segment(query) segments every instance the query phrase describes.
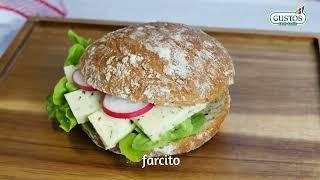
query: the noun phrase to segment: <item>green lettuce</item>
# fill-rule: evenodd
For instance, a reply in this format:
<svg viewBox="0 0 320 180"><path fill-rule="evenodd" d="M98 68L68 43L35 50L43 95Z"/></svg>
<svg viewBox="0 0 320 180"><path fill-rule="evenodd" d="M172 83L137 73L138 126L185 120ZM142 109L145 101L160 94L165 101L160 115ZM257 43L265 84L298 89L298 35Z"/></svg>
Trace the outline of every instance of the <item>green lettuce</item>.
<svg viewBox="0 0 320 180"><path fill-rule="evenodd" d="M126 158L132 161L133 162L137 162L141 161L142 157L147 153L144 151L142 151L136 150L132 148L132 144L134 140L137 136L137 134L133 132L129 134L119 142L119 147L121 151L122 154L126 156Z"/></svg>
<svg viewBox="0 0 320 180"><path fill-rule="evenodd" d="M48 95L47 100L47 106L46 108L50 119L56 119L59 123L59 127L63 129L64 131L69 132L72 128L76 126L77 122L63 94L65 94L79 89L73 83L68 81L64 75L58 82L55 86L53 92ZM78 35L69 29L68 34L69 38L73 40L76 43L69 48L69 52L64 65L78 65L80 58L84 52L86 47L90 44L90 40L86 40L86 39Z"/></svg>
<svg viewBox="0 0 320 180"><path fill-rule="evenodd" d="M56 119L59 123L59 127L63 129L64 131L69 132L77 123L77 122L68 104L66 103L62 105L55 105L53 101L53 93L51 93L47 98L47 109L48 115L50 119Z"/></svg>
<svg viewBox="0 0 320 180"><path fill-rule="evenodd" d="M193 118L189 118L182 123L177 126L173 129L166 133L166 134L162 137L166 139L173 140L180 139L192 134L193 130L193 125L191 119Z"/></svg>
<svg viewBox="0 0 320 180"><path fill-rule="evenodd" d="M72 113L69 106L68 107L67 104L63 107L63 106L58 107L56 111L56 118L60 125L59 124L60 129L61 127L64 131L69 132L77 123L76 119Z"/></svg>
<svg viewBox="0 0 320 180"><path fill-rule="evenodd" d="M50 93L48 97L47 98L47 109L48 115L50 119L56 119L59 123L59 127L63 129L64 131L69 132L72 128L76 126L77 122L68 104L65 99L64 94L70 92L77 90L77 88L67 88L67 86L74 87L76 86L72 83L67 81L66 77L64 77L59 80L54 89L53 93Z"/></svg>
<svg viewBox="0 0 320 180"><path fill-rule="evenodd" d="M81 57L84 52L85 48L82 45L78 44L74 44L69 50L69 52L65 62L65 66L72 65L77 65L79 62L80 57Z"/></svg>
<svg viewBox="0 0 320 180"><path fill-rule="evenodd" d="M64 97L64 94L68 92L67 88L66 87L67 80L66 77L62 77L64 78L61 78L55 86L54 88L53 97L53 102L54 104L60 106L58 105L63 105L66 101Z"/></svg>
<svg viewBox="0 0 320 180"><path fill-rule="evenodd" d="M192 132L189 134L197 134L205 122L206 120L205 121L205 116L204 114L199 112L199 113L194 114L191 119L191 123L193 127Z"/></svg>
<svg viewBox="0 0 320 180"><path fill-rule="evenodd" d="M48 117L51 119L55 118L56 109L57 109L55 104L53 102L53 93L50 93L47 97L47 106L46 108L48 113Z"/></svg>
<svg viewBox="0 0 320 180"><path fill-rule="evenodd" d="M69 30L68 33L68 37L74 41L76 43L81 45L85 48L91 43L90 39L88 40L80 36L73 31L71 30Z"/></svg>
<svg viewBox="0 0 320 180"><path fill-rule="evenodd" d="M151 141L145 134L139 133L135 138L132 143L132 145L131 145L134 150L141 151L147 151L145 152L151 151L155 148L163 146L170 142L170 139L166 138L163 138L158 141Z"/></svg>
<svg viewBox="0 0 320 180"><path fill-rule="evenodd" d="M71 82L67 82L65 85L66 88L68 92L72 92L78 90L79 89L75 84Z"/></svg>
<svg viewBox="0 0 320 180"><path fill-rule="evenodd" d="M84 38L78 35L74 32L71 30L69 30L68 33L68 37L76 43L70 47L68 55L65 62L65 66L72 65L77 65L79 62L80 58L84 52L86 47L91 43L91 41Z"/></svg>
<svg viewBox="0 0 320 180"><path fill-rule="evenodd" d="M198 133L201 128L205 122L205 118L204 114L199 112L195 114L178 125L173 129L162 135L158 141L153 141L142 132L139 128L135 127L135 132L131 133L119 142L121 154L125 156L130 160L134 162L138 162L142 159L143 155L151 151L156 148L164 146L171 142L175 142L180 140L188 136Z"/></svg>

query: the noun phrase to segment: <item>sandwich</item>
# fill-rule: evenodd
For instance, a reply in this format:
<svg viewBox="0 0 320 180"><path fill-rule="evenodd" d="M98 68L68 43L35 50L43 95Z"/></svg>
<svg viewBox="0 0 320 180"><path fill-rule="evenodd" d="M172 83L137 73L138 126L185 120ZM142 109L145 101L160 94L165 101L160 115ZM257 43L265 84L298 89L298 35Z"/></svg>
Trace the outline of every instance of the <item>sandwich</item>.
<svg viewBox="0 0 320 180"><path fill-rule="evenodd" d="M50 119L55 119L64 131L69 132L76 126L80 126L96 145L104 149L124 156L132 162L139 162L144 157L158 157L186 153L201 146L215 135L223 121L227 118L230 106L229 85L233 84L234 74L234 66L230 56L225 48L216 39L199 29L182 24L162 22L154 22L133 25L108 33L93 41L84 38L69 30L68 35L74 42L70 49L64 65L64 75L57 83L47 98L47 111Z"/></svg>

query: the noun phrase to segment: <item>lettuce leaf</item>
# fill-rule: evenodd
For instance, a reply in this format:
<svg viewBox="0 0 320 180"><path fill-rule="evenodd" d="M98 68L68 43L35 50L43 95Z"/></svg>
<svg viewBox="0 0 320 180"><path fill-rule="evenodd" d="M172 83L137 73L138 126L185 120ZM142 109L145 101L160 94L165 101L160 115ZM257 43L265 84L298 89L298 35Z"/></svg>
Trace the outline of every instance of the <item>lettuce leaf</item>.
<svg viewBox="0 0 320 180"><path fill-rule="evenodd" d="M193 128L194 128L192 123L191 123L193 118L191 117L190 117L182 123L176 126L176 127L165 134L164 133L163 138L166 138L170 140L174 140L183 138L192 134Z"/></svg>
<svg viewBox="0 0 320 180"><path fill-rule="evenodd" d="M72 65L77 65L79 62L80 58L84 52L85 50L85 49L82 45L78 44L74 44L69 50L69 52L65 62L65 66Z"/></svg>
<svg viewBox="0 0 320 180"><path fill-rule="evenodd" d="M66 87L67 80L65 76L64 77L60 79L54 88L53 97L53 103L56 105L63 105L66 101L64 95L64 94L68 92L67 88Z"/></svg>
<svg viewBox="0 0 320 180"><path fill-rule="evenodd" d="M65 62L65 66L72 65L77 65L79 62L80 58L84 52L86 47L91 43L91 41L84 38L78 35L74 32L71 30L69 30L68 33L69 38L73 40L76 43L71 47L70 47L68 55Z"/></svg>
<svg viewBox="0 0 320 180"><path fill-rule="evenodd" d="M173 129L169 131L161 136L160 140L156 141L151 141L151 139L144 134L137 126L135 129L135 133L130 134L125 138L118 143L121 144L120 149L121 153L129 159L135 162L139 162L143 156L145 154L149 152L158 147L162 147L171 142L177 141L188 136L198 133L201 128L205 122L205 115L199 112L195 114L178 125Z"/></svg>
<svg viewBox="0 0 320 180"><path fill-rule="evenodd" d="M153 150L155 148L163 146L171 141L169 140L171 139L164 138L158 141L151 141L145 134L139 133L134 139L132 143L132 148L135 150L140 151L144 151L149 152Z"/></svg>
<svg viewBox="0 0 320 180"><path fill-rule="evenodd" d="M74 41L76 43L82 45L85 49L91 42L91 41L84 38L75 33L74 31L70 30L68 32L68 37Z"/></svg>
<svg viewBox="0 0 320 180"><path fill-rule="evenodd" d="M78 89L77 88L72 82L68 82L65 76L59 80L54 89L54 92L49 94L47 98L47 109L48 115L50 119L56 119L59 123L59 127L63 129L64 131L69 132L72 128L76 126L77 122L68 104L65 99L64 94L70 92L71 92Z"/></svg>
<svg viewBox="0 0 320 180"><path fill-rule="evenodd" d="M195 134L198 133L201 128L205 122L205 115L203 113L197 112L199 113L194 114L191 119L191 121L193 128L191 134Z"/></svg>
<svg viewBox="0 0 320 180"><path fill-rule="evenodd" d="M56 113L56 118L59 123L60 123L59 127L63 129L64 131L69 132L77 123L77 122L70 109L68 105L67 107L63 108L61 107L57 108Z"/></svg>
<svg viewBox="0 0 320 180"><path fill-rule="evenodd" d="M73 83L68 81L65 85L68 92L72 92L78 90L79 88Z"/></svg>
<svg viewBox="0 0 320 180"><path fill-rule="evenodd" d="M63 129L64 131L69 132L72 128L76 126L77 122L66 100L65 99L64 94L70 92L74 91L79 89L71 82L68 82L67 78L64 75L58 82L55 86L52 94L51 92L47 98L47 106L46 108L50 119L56 119L59 123L59 127ZM86 47L90 44L90 40L86 40L86 39L78 35L69 29L68 34L69 38L73 40L75 43L69 50L69 52L64 65L77 65L81 56L84 52Z"/></svg>
<svg viewBox="0 0 320 180"><path fill-rule="evenodd" d="M47 103L46 110L47 108L48 115L50 119L55 118L56 108L56 106L53 102L53 93L50 93L47 97Z"/></svg>
<svg viewBox="0 0 320 180"><path fill-rule="evenodd" d="M47 107L48 115L50 119L56 119L59 123L59 127L63 129L64 131L69 132L77 123L76 119L73 114L68 104L66 103L62 105L55 105L53 102L53 93L51 93L47 98Z"/></svg>
<svg viewBox="0 0 320 180"><path fill-rule="evenodd" d="M119 147L121 151L122 154L125 155L126 158L133 162L137 162L141 161L142 157L146 154L146 152L137 150L132 148L132 144L137 135L136 133L131 133L129 134L119 142Z"/></svg>

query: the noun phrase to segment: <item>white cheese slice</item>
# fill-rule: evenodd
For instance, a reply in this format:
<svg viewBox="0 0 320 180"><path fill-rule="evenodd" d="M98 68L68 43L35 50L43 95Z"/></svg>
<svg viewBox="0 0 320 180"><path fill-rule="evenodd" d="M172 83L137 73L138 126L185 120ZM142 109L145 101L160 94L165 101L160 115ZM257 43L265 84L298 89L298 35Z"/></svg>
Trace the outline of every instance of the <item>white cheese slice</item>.
<svg viewBox="0 0 320 180"><path fill-rule="evenodd" d="M101 107L100 102L102 95L99 91L85 91L80 89L80 90L75 91L68 93L64 95L79 125L87 121L88 119L87 117L92 113L96 111Z"/></svg>
<svg viewBox="0 0 320 180"><path fill-rule="evenodd" d="M185 120L190 117L194 114L200 111L206 107L206 104L198 104L200 105L190 106L171 107L165 106L156 106L151 110L145 114L142 115L138 117L134 118L134 120L136 124L152 141L156 141L159 140L160 136L164 133L172 129L176 126L181 123Z"/></svg>
<svg viewBox="0 0 320 180"><path fill-rule="evenodd" d="M88 116L88 118L91 123L99 135L106 149L109 149L115 147L118 142L131 132L132 132L135 127L134 123L127 119L118 119L111 117L107 115L101 109Z"/></svg>
<svg viewBox="0 0 320 180"><path fill-rule="evenodd" d="M77 66L71 65L67 66L64 67L64 72L66 77L69 82L73 82L72 77L73 73L77 68Z"/></svg>

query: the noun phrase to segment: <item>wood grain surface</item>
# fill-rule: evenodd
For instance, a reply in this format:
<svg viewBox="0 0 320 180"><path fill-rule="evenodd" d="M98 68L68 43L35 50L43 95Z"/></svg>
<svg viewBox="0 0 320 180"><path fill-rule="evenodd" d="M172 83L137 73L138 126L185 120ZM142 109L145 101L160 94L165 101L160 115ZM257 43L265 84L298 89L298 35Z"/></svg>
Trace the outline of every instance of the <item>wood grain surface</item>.
<svg viewBox="0 0 320 180"><path fill-rule="evenodd" d="M236 69L235 85L231 86L231 113L220 132L210 141L202 147L188 154L178 155L182 163L178 166L158 166L141 169L141 164L130 164L122 157L100 149L94 145L86 135L78 127L68 134L59 129L55 122L48 120L45 108L46 97L63 73L63 65L69 47L72 43L66 35L68 29L72 29L84 36L94 39L106 33L122 27L118 25L90 24L70 22L39 21L29 23L19 35L4 57L0 58L0 179L129 179L242 179L320 179L320 116L319 81L319 56L317 40L311 37L304 36L265 35L257 33L217 32L211 29L208 33L216 37L228 49L234 60Z"/></svg>

